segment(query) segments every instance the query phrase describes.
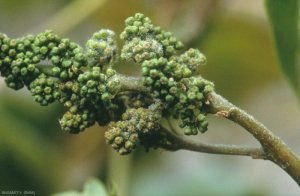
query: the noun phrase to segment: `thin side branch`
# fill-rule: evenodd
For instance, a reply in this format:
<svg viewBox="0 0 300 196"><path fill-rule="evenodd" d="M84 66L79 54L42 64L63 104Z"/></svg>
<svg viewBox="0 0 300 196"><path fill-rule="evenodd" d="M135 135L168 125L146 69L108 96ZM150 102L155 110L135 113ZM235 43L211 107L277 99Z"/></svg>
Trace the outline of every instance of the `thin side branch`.
<svg viewBox="0 0 300 196"><path fill-rule="evenodd" d="M264 152L262 148L256 147L242 146L232 145L218 144L202 143L191 140L186 138L185 136L176 134L173 132L163 127L162 128L166 133L168 137L168 138L171 142L170 144L166 144L163 146L165 149L174 151L182 149L198 152L209 153L213 154L234 155L251 156L252 158L259 159L265 159L266 154Z"/></svg>

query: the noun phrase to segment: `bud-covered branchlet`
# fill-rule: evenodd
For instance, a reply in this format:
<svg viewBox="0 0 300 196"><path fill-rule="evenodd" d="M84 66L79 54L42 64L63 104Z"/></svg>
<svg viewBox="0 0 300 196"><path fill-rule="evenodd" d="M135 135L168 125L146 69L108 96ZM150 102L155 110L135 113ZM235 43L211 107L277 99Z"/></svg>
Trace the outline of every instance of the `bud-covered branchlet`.
<svg viewBox="0 0 300 196"><path fill-rule="evenodd" d="M115 71L110 68L106 70L106 74L102 73L100 67L93 67L91 71L88 70L81 74L79 74L78 79L73 81L69 81L65 83L61 83L59 86L64 96L60 100L68 110L68 111L60 121L61 126L63 130L73 133L77 133L91 126L96 122L103 126L110 122L111 118L110 113L114 110L118 108L118 106L112 102L112 99L118 91L120 87L118 79L113 77L115 75Z"/></svg>
<svg viewBox="0 0 300 196"><path fill-rule="evenodd" d="M62 130L71 133L78 133L97 123L101 126L110 125L104 135L107 143L122 155L129 154L137 146L137 142L147 150L162 147L170 144L165 129L161 127L160 122L161 117L172 117L177 119L179 128L184 128L183 132L187 135L195 135L199 132L203 133L207 131L208 123L204 106L210 102L210 94L214 89L213 83L192 74L197 72L198 67L206 64L206 58L199 50L191 48L179 55L175 52L183 48L183 44L175 38L173 34L153 25L150 19L142 14L138 13L125 20L125 28L119 37L125 42L120 55L120 60L133 61L141 64L142 80L135 78L133 82L128 78L117 73L111 66L117 61L118 54L114 31L103 29L95 33L87 42L85 51L77 44L65 38L61 38L50 30L46 31L35 36L30 34L18 39L10 38L0 32L0 71L8 87L17 90L25 86L30 90L36 102L43 106L50 104L57 100L66 108L66 112L59 121ZM132 87L136 84L138 88Z"/></svg>
<svg viewBox="0 0 300 196"><path fill-rule="evenodd" d="M4 77L8 87L18 90L25 85L29 87L30 84L41 72L39 64L41 61L48 60L53 64L52 69L50 74L64 81L76 78L78 76L80 67L87 65L87 60L81 48L76 43L72 42L68 39L62 39L51 31L49 29L43 33L41 33L36 36L30 34L19 39L13 39L9 38L4 34L0 33L1 46L0 55L0 67L1 75Z"/></svg>
<svg viewBox="0 0 300 196"><path fill-rule="evenodd" d="M120 38L125 41L121 54L121 60L132 60L139 63L143 62L145 60L149 60L154 58L165 57L167 58L175 54L175 51L183 48L183 44L175 38L171 32L167 32L163 31L160 27L155 27L152 22L149 18L138 12L135 16L127 18L125 21L126 26L123 32L121 33Z"/></svg>
<svg viewBox="0 0 300 196"><path fill-rule="evenodd" d="M87 54L88 59L89 57L89 62L90 66L98 66L102 68L104 70L109 66L111 66L117 59L117 48L115 34L113 31L107 29L103 29L93 34L92 38L89 39L86 44Z"/></svg>
<svg viewBox="0 0 300 196"><path fill-rule="evenodd" d="M160 128L159 121L161 117L160 110L155 110L144 108L129 108L122 116L122 120L116 122L112 122L109 124L109 128L105 133L106 143L112 145L112 147L122 155L129 154L136 146L137 141L140 141L142 146L143 145L147 150L151 147L158 147L157 143L160 141L154 140L153 141L153 137L157 137L161 135L160 131L159 133Z"/></svg>

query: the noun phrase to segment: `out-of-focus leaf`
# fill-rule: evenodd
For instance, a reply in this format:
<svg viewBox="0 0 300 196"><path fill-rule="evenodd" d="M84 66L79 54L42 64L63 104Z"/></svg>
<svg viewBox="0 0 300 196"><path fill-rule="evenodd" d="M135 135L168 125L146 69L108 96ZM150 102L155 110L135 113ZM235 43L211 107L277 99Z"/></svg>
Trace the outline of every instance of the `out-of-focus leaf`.
<svg viewBox="0 0 300 196"><path fill-rule="evenodd" d="M58 193L51 196L96 196L94 195L101 196L108 196L106 189L104 185L101 181L96 178L92 177L90 177L85 183L83 188L83 192L81 193L78 192L73 190L67 191L68 192Z"/></svg>
<svg viewBox="0 0 300 196"><path fill-rule="evenodd" d="M92 177L91 177L85 182L83 190L83 195L86 196L91 196L95 195L104 196L108 196L106 190L105 186L104 185L101 181L96 178Z"/></svg>
<svg viewBox="0 0 300 196"><path fill-rule="evenodd" d="M273 33L277 51L280 66L295 91L296 91L298 98L300 98L300 92L298 80L297 63L296 59L298 50L299 42L299 31L298 33L299 18L298 14L299 8L299 0L289 0L285 1L279 0L265 0L265 4L271 27Z"/></svg>
<svg viewBox="0 0 300 196"><path fill-rule="evenodd" d="M109 192L109 196L117 196L118 194L116 193L118 193L116 185L114 182L110 182L109 185L109 189L110 187Z"/></svg>

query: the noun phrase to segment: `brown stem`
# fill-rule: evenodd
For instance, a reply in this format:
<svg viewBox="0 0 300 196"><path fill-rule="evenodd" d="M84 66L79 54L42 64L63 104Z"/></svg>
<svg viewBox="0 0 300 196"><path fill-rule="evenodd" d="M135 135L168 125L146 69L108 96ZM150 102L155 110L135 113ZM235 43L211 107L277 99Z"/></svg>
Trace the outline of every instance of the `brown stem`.
<svg viewBox="0 0 300 196"><path fill-rule="evenodd" d="M192 151L208 153L215 154L232 155L236 155L251 156L252 158L259 159L265 159L265 154L262 148L256 147L243 146L231 145L219 144L201 143L187 139L185 136L176 134L173 132L163 127L162 127L171 143L163 144L162 147L168 150L172 150L173 151L183 149Z"/></svg>
<svg viewBox="0 0 300 196"><path fill-rule="evenodd" d="M117 73L112 77L112 80L116 78L120 81L121 87L120 91L136 91L145 93L149 93L148 92L146 88L143 84L142 81L142 77L139 77L127 76Z"/></svg>
<svg viewBox="0 0 300 196"><path fill-rule="evenodd" d="M289 174L296 182L300 187L300 161L290 149L286 145L280 138L276 136L261 123L257 121L254 117L248 114L244 111L238 108L216 93L212 93L210 97L210 102L207 106L207 111L213 114L222 116L238 124L244 128L256 138L260 143L267 157L266 158L279 166Z"/></svg>

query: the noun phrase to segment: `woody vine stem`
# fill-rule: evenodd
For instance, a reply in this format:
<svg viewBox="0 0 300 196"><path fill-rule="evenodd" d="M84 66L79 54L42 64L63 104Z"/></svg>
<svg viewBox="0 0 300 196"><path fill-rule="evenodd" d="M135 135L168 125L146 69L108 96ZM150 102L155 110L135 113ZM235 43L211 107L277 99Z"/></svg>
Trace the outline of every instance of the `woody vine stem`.
<svg viewBox="0 0 300 196"><path fill-rule="evenodd" d="M161 148L172 151L183 149L199 152L234 155L243 155L258 159L270 160L282 168L300 185L300 161L287 147L284 143L263 125L250 115L230 103L214 91L214 84L196 73L201 66L206 64L206 58L199 50L191 48L180 54L176 53L185 47L173 34L153 25L150 19L139 13L125 20L125 28L119 37L125 42L119 56L116 44L115 34L112 30L103 29L95 33L87 42L85 51L77 44L67 39L63 39L48 30L36 36L30 35L17 39L12 39L0 32L0 71L8 87L17 90L26 86L33 96L35 101L44 107L58 100L68 110L59 121L63 131L76 134L97 123L101 126L108 125L108 129L104 134L106 142L121 155L128 155L140 144L147 151L151 148ZM260 142L261 147L255 147L201 143L190 140L186 136L204 133L208 130L208 121L205 117L209 114L224 117L242 126ZM116 72L112 67L118 58L121 61L133 61L141 65L141 77L126 76ZM161 124L161 119L165 119L169 122L174 118L178 125L171 123L167 126ZM182 133L178 132L179 128L183 129Z"/></svg>

